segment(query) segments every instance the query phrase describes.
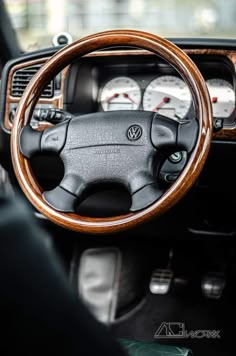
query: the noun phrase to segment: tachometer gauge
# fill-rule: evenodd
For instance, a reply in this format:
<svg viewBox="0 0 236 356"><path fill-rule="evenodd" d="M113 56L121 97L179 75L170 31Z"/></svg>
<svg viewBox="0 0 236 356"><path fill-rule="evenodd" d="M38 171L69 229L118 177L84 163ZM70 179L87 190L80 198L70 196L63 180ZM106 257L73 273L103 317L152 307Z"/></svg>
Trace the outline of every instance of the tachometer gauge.
<svg viewBox="0 0 236 356"><path fill-rule="evenodd" d="M104 111L119 110L136 110L139 108L141 100L141 91L139 86L136 81L131 78L127 77L116 77L106 83L102 90L100 99L101 105Z"/></svg>
<svg viewBox="0 0 236 356"><path fill-rule="evenodd" d="M187 114L191 106L192 100L190 91L188 87L182 79L178 77L169 75L165 75L157 78L152 81L147 87L144 93L143 100L143 106L144 110L149 111L157 112L163 115L173 119L183 119Z"/></svg>
<svg viewBox="0 0 236 356"><path fill-rule="evenodd" d="M219 117L222 118L226 118L230 116L234 110L235 108L235 93L232 85L227 81L223 79L215 78L206 81L207 86L210 94L213 110L213 116L217 118Z"/></svg>

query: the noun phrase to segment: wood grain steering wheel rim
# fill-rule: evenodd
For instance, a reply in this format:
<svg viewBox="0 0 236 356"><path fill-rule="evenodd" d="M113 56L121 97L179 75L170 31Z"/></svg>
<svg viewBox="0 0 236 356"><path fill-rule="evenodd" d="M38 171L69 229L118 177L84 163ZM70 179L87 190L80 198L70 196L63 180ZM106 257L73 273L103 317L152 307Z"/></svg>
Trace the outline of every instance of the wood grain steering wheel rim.
<svg viewBox="0 0 236 356"><path fill-rule="evenodd" d="M116 30L103 32L81 39L62 49L53 56L46 62L32 79L25 91L19 103L15 117L11 137L11 154L14 170L18 181L24 193L35 208L53 222L67 229L85 233L111 233L121 231L133 227L161 214L178 202L194 183L202 169L207 157L211 143L212 131L212 114L211 103L204 79L195 64L183 51L168 41L158 36L144 32L131 30ZM59 212L48 206L42 197L42 190L32 172L29 161L22 156L19 147L19 138L21 130L30 120L31 115L45 84L66 66L75 60L93 51L116 46L130 46L147 50L161 57L167 61L176 69L186 82L191 92L196 114L199 124L199 130L196 144L185 167L173 185L152 205L140 211L120 216L105 218L89 218L70 213Z"/></svg>

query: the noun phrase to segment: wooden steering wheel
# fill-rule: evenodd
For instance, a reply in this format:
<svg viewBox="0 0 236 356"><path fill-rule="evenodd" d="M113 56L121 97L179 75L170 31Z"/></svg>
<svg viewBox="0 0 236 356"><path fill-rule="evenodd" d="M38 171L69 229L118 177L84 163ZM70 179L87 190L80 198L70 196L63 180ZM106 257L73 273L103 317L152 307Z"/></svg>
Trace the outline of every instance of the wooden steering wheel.
<svg viewBox="0 0 236 356"><path fill-rule="evenodd" d="M25 91L18 105L11 136L11 155L15 174L24 193L35 208L53 222L65 228L85 233L111 233L131 228L163 213L181 199L196 180L206 160L210 146L212 134L212 112L210 98L203 78L195 64L183 51L165 39L145 32L129 30L104 31L81 39L60 50L47 61L34 76ZM130 46L147 50L161 57L172 65L184 79L192 94L196 117L189 121L177 122L156 113L140 111L121 111L93 113L74 118L40 132L32 129L29 124L36 103L44 87L54 76L73 61L93 51L118 46ZM132 203L129 213L119 216L103 218L91 218L77 215L74 210L75 204L90 185L106 182L117 182L125 185L131 195ZM36 180L30 166L30 159L36 152L53 151L61 156L65 169L65 175L60 185L50 192L43 192ZM156 176L158 154L169 154L180 149L189 152L188 162L175 182L164 193L159 187Z"/></svg>

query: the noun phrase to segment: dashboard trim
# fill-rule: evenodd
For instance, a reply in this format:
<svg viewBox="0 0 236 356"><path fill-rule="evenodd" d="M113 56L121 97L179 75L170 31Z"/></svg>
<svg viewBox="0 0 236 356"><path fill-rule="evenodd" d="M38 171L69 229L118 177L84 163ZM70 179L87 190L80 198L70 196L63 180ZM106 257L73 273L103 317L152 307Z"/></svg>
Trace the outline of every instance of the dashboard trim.
<svg viewBox="0 0 236 356"><path fill-rule="evenodd" d="M11 83L14 72L17 70L28 66L46 62L50 57L41 57L43 58L34 59L30 60L28 57L24 63L21 58L21 63L13 65L10 70L7 83L6 98L6 103L4 119L4 128L9 132L12 128L12 124L9 118L9 103L18 103L20 100L20 98L16 98L11 96ZM83 57L95 57L140 56L140 55L145 56L155 55L151 52L146 50L138 49L134 49L129 48L125 49L112 49L100 51L96 51L88 54ZM192 49L184 49L185 53L189 55L210 55L223 56L227 58L232 64L236 74L236 50L231 49L199 48ZM61 94L58 96L54 96L53 98L47 99L40 98L39 103L45 103L52 104L56 108L63 109L63 101L65 93L65 83L66 75L69 67L63 69L62 73L61 86ZM236 122L230 126L224 127L219 131L214 133L213 136L214 139L227 140L236 140ZM39 125L38 130L43 130L52 124L45 122L40 122Z"/></svg>

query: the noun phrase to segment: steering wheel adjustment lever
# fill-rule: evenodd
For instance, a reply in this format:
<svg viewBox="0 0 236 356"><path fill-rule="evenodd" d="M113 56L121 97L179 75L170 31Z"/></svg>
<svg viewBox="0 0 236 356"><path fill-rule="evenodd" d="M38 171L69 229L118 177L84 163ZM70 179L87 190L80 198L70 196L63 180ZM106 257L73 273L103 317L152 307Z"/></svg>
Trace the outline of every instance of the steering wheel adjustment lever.
<svg viewBox="0 0 236 356"><path fill-rule="evenodd" d="M64 146L66 141L67 132L67 128L68 122L62 123L48 129L44 131L39 131L33 130L30 125L25 126L22 130L20 136L20 151L28 160L36 154L42 152L49 152L60 153Z"/></svg>

